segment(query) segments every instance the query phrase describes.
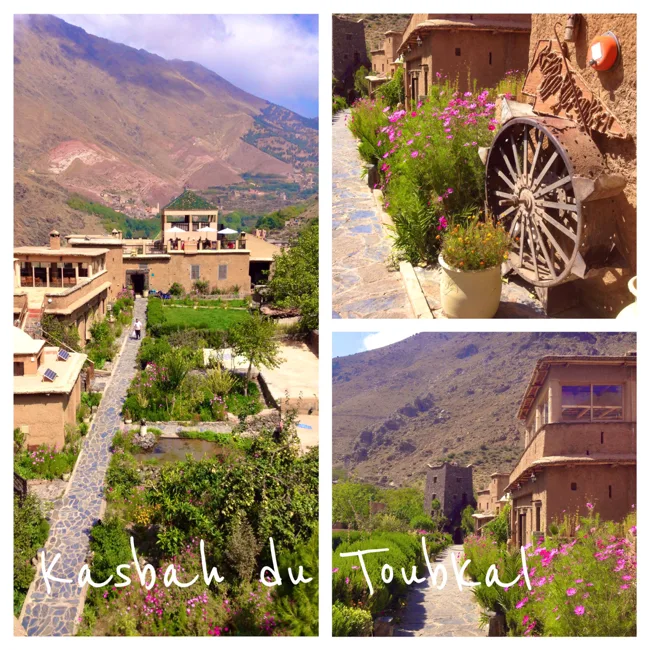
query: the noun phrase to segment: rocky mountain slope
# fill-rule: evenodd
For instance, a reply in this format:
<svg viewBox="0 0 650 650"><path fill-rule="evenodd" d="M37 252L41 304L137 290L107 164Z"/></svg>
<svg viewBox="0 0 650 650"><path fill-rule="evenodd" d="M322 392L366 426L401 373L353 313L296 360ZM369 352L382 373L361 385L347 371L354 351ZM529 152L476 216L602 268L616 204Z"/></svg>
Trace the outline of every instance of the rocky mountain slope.
<svg viewBox="0 0 650 650"><path fill-rule="evenodd" d="M100 201L131 216L148 216L157 203L163 205L188 186L199 190L242 182L244 174L280 177L316 191L315 182L318 151L317 122L249 94L197 63L167 59L92 35L53 16L35 15L15 20L15 181L18 186L16 206L16 242L43 242L40 221L33 224L34 208L50 187L52 194L77 192L93 200ZM57 212L59 231L70 230L68 210L53 195L42 207Z"/></svg>
<svg viewBox="0 0 650 650"><path fill-rule="evenodd" d="M335 468L345 468L359 479L378 484L408 485L422 482L428 464L446 459L475 466L475 489L484 486L491 472L511 470L523 448L523 428L516 418L520 401L535 364L541 356L554 354L618 355L636 348L636 335L627 333L421 333L400 342L380 349L333 359L333 458Z"/></svg>

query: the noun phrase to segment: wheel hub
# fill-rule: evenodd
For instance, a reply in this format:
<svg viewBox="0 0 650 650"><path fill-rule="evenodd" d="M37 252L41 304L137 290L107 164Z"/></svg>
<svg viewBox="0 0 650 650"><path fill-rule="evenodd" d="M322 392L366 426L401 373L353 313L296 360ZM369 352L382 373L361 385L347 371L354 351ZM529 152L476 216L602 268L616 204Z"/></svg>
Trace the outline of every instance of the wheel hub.
<svg viewBox="0 0 650 650"><path fill-rule="evenodd" d="M525 188L520 191L518 198L519 206L523 208L527 215L531 213L535 206L535 201L534 196L531 190L527 188Z"/></svg>

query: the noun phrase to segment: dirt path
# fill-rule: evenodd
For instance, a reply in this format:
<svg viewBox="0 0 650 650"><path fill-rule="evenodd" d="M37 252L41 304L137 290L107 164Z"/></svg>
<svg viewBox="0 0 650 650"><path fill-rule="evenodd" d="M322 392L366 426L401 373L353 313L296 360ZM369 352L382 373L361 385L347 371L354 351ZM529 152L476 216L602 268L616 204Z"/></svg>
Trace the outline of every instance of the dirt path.
<svg viewBox="0 0 650 650"><path fill-rule="evenodd" d="M432 585L431 579L412 587L407 600L407 604L403 611L400 624L395 628L395 636L481 637L487 635L487 629L479 629L479 616L480 610L469 587L463 587L462 593L458 588L452 564L451 553L462 553L463 545L456 545L448 548L437 561L445 566L448 578L446 586L440 590Z"/></svg>
<svg viewBox="0 0 650 650"><path fill-rule="evenodd" d="M74 636L85 599L85 592L77 586L77 576L82 566L86 563L89 550L89 534L92 527L102 515L104 504L104 480L111 454L110 449L113 437L121 424L121 410L129 384L136 372L136 356L141 341L128 338L120 356L110 382L104 394L90 431L84 440L83 446L57 516L51 528L49 537L45 544L46 563L50 566L56 554L60 553L61 557L51 572L52 576L62 579L72 579L73 583L61 583L51 582L51 594L47 593L45 582L39 569L27 595L20 621L29 636ZM136 298L134 314L146 326L146 299Z"/></svg>
<svg viewBox="0 0 650 650"><path fill-rule="evenodd" d="M413 313L399 272L389 270L388 263L391 251L391 241L384 229L372 194L365 180L361 177L363 166L357 151L357 144L347 125L349 110L337 114L333 121L333 195L332 200L333 254L333 318L414 318Z"/></svg>

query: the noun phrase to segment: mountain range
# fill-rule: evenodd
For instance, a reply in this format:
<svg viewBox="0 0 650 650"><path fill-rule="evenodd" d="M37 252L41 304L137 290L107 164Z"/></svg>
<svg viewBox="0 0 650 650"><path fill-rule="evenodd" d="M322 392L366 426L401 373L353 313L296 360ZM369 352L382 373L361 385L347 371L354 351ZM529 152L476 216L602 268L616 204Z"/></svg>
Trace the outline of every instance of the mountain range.
<svg viewBox="0 0 650 650"><path fill-rule="evenodd" d="M422 483L428 464L446 461L474 465L474 486L478 489L486 485L491 472L511 470L523 450L523 426L517 419L518 408L536 362L544 355L621 355L636 349L636 335L631 333L421 333L389 346L333 359L333 461L335 470L377 485L417 485Z"/></svg>
<svg viewBox="0 0 650 650"><path fill-rule="evenodd" d="M254 179L279 179L293 186L317 192L318 119L309 119L246 92L207 68L189 61L171 60L90 34L51 15L29 15L15 20L14 93L15 119L15 241L20 244L41 242L53 223L62 232L79 226L64 199L74 192L135 217L149 217L186 187L198 190L241 185L246 190Z"/></svg>

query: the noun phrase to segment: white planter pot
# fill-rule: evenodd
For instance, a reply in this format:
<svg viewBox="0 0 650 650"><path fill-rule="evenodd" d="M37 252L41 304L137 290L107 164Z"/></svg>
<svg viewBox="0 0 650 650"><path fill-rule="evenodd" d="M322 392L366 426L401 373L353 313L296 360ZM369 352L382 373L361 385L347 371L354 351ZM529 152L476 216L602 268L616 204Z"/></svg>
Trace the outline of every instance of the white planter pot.
<svg viewBox="0 0 650 650"><path fill-rule="evenodd" d="M492 318L496 313L499 307L501 292L501 265L483 270L471 271L458 270L449 266L440 255L439 262L442 270L440 286L440 292L443 311L448 318Z"/></svg>
<svg viewBox="0 0 650 650"><path fill-rule="evenodd" d="M633 276L628 283L628 288L636 300L631 304L626 307L618 314L616 318L624 319L635 318L637 317L637 276Z"/></svg>

